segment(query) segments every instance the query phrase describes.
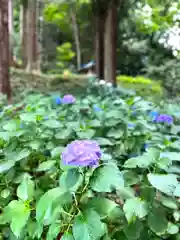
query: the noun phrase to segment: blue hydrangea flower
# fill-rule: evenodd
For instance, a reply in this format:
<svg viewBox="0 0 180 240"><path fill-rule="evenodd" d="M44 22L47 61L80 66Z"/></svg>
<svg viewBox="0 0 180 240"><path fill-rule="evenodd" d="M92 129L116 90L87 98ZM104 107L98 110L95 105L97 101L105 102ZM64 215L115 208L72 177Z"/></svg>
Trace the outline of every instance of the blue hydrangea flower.
<svg viewBox="0 0 180 240"><path fill-rule="evenodd" d="M156 119L156 122L160 123L164 123L163 122L168 124L172 124L173 122L173 117L165 114L163 114L159 115Z"/></svg>
<svg viewBox="0 0 180 240"><path fill-rule="evenodd" d="M98 112L102 110L101 108L96 105L93 105L93 108L95 112Z"/></svg>
<svg viewBox="0 0 180 240"><path fill-rule="evenodd" d="M59 105L63 102L62 101L60 97L56 97L55 101L57 105Z"/></svg>
<svg viewBox="0 0 180 240"><path fill-rule="evenodd" d="M24 125L21 121L20 126L21 129L24 128Z"/></svg>
<svg viewBox="0 0 180 240"><path fill-rule="evenodd" d="M64 96L62 100L62 103L65 104L72 104L76 102L76 100L74 96L69 94L68 94Z"/></svg>
<svg viewBox="0 0 180 240"><path fill-rule="evenodd" d="M143 149L146 150L147 150L149 146L150 145L146 143L143 145Z"/></svg>
<svg viewBox="0 0 180 240"><path fill-rule="evenodd" d="M156 121L157 116L158 118L159 113L156 111L151 111L149 114L149 116L153 119L151 120Z"/></svg>
<svg viewBox="0 0 180 240"><path fill-rule="evenodd" d="M137 114L137 112L135 110L133 113L132 111L132 116L136 116Z"/></svg>
<svg viewBox="0 0 180 240"><path fill-rule="evenodd" d="M45 119L43 120L48 120L50 118L47 116L43 118Z"/></svg>
<svg viewBox="0 0 180 240"><path fill-rule="evenodd" d="M94 167L98 166L99 161L101 156L101 151L99 146L96 141L88 140L76 140L67 145L67 146L64 151L63 151L61 156L62 158L62 160L65 165L76 166L90 166Z"/></svg>
<svg viewBox="0 0 180 240"><path fill-rule="evenodd" d="M128 123L128 128L132 129L133 128L136 126L134 123Z"/></svg>

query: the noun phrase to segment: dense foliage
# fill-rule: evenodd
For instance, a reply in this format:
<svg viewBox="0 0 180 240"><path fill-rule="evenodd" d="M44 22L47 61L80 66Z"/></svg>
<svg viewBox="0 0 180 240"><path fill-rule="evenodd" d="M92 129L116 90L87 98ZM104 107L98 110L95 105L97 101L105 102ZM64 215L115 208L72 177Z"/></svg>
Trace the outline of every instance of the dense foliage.
<svg viewBox="0 0 180 240"><path fill-rule="evenodd" d="M101 239L105 240L116 239L170 239L179 240L180 215L179 206L180 201L179 164L180 156L179 152L180 132L179 106L157 105L136 96L134 92L128 92L122 89L114 89L102 81L98 82L90 82L89 87L82 97L69 95L62 98L56 95L31 94L25 98L21 105L2 107L0 118L0 146L1 150L0 171L0 231L1 239L19 239L28 240L35 239L92 240ZM85 139L96 141L97 145L86 143L83 148L72 148L72 145L66 146L78 139L80 141ZM86 151L83 159L81 151ZM92 159L96 166L92 166Z"/></svg>

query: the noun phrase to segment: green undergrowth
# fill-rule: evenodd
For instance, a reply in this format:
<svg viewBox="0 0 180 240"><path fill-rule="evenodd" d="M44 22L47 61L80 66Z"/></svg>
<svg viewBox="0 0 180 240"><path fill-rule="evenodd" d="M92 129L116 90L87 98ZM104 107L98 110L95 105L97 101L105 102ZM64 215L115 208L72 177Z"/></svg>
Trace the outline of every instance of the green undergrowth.
<svg viewBox="0 0 180 240"><path fill-rule="evenodd" d="M132 77L130 76L121 75L117 77L118 82L124 87L126 88L130 88L135 89L138 95L147 96L147 95L160 96L162 97L164 93L164 90L162 86L160 81L155 81L151 79L143 77L143 76Z"/></svg>
<svg viewBox="0 0 180 240"><path fill-rule="evenodd" d="M31 240L35 239L60 240L160 240L164 239L173 240L180 240L180 212L179 208L180 200L180 119L178 114L180 107L170 108L144 100L133 92L122 89L115 89L105 84L100 86L90 81L82 96L75 95L77 101L73 104L60 104L64 93L24 94L24 99L16 105L1 107L0 120L0 238L14 240ZM67 165L62 160L61 155L68 144L75 140L82 140L85 139L96 141L102 151L99 164L96 168ZM170 115L174 118L172 123L163 122L159 123L154 120L155 113ZM73 157L71 151L69 157Z"/></svg>

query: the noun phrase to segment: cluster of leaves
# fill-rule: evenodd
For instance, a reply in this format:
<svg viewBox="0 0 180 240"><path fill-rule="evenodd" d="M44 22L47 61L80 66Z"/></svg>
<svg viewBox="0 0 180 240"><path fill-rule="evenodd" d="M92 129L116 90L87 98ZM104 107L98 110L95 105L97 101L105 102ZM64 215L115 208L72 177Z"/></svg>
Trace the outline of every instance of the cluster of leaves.
<svg viewBox="0 0 180 240"><path fill-rule="evenodd" d="M159 82L157 81L153 81L152 79L146 78L142 76L139 76L135 77L123 75L119 75L118 77L117 75L117 80L125 87L129 85L134 89L140 88L139 89L140 93L142 93L147 94L148 90L150 92L152 92L152 94L156 94L161 95L163 94L163 90ZM145 93L141 90L144 90L145 88Z"/></svg>
<svg viewBox="0 0 180 240"><path fill-rule="evenodd" d="M84 95L78 98L75 104L71 105L57 104L56 96L38 94L27 96L23 103L23 109L18 106L9 106L2 109L0 117L0 152L1 156L0 165L0 239L21 239L25 240L38 239L84 240L137 239L172 239L179 240L180 214L179 208L180 186L178 179L180 171L179 165L180 155L179 151L180 133L179 117L174 115L174 124L170 125L153 123L150 111L160 111L159 107L136 96L132 93L120 90L114 90L106 85L98 86L94 82ZM103 154L98 168L77 168L63 165L60 155L66 145L76 139L92 139L98 141Z"/></svg>

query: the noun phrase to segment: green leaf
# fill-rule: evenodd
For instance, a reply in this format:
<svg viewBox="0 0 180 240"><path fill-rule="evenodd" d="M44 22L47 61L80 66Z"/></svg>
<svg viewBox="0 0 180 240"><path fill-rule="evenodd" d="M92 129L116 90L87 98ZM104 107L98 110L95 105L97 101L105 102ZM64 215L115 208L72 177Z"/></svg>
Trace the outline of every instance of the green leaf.
<svg viewBox="0 0 180 240"><path fill-rule="evenodd" d="M20 115L20 119L25 122L31 122L36 123L36 115L33 113L24 113Z"/></svg>
<svg viewBox="0 0 180 240"><path fill-rule="evenodd" d="M96 169L95 170L90 180L90 185L93 190L99 192L110 192L114 189L118 189L120 187L124 186L124 181L121 173L118 168L114 165L107 165L105 166L101 166Z"/></svg>
<svg viewBox="0 0 180 240"><path fill-rule="evenodd" d="M17 127L17 125L15 121L16 120L10 120L9 122L8 120L8 124L7 122L3 127L4 130L6 131L10 131L11 132L16 131Z"/></svg>
<svg viewBox="0 0 180 240"><path fill-rule="evenodd" d="M63 187L65 189L73 191L73 192L77 190L82 183L83 182L83 178L82 174L77 170L79 169L73 168L71 169L69 169L61 175L59 181L60 187Z"/></svg>
<svg viewBox="0 0 180 240"><path fill-rule="evenodd" d="M24 149L19 152L15 154L17 155L15 155L13 160L18 161L19 161L29 156L30 155L30 151L28 149Z"/></svg>
<svg viewBox="0 0 180 240"><path fill-rule="evenodd" d="M49 222L53 216L52 217L53 209L53 204L57 199L59 203L59 206L65 202L68 203L71 199L69 195L61 188L58 187L56 188L51 189L41 196L41 197L36 206L36 219L39 223L44 222L49 218Z"/></svg>
<svg viewBox="0 0 180 240"><path fill-rule="evenodd" d="M10 190L9 189L5 189L1 191L1 197L7 199L5 198L9 197L10 193Z"/></svg>
<svg viewBox="0 0 180 240"><path fill-rule="evenodd" d="M159 153L156 149L150 149L149 152L145 153L141 156L136 157L128 159L125 163L124 166L126 168L138 168L136 167L143 168L147 168L151 165L157 161Z"/></svg>
<svg viewBox="0 0 180 240"><path fill-rule="evenodd" d="M61 154L64 149L64 147L60 147L62 146L54 148L51 152L51 155L53 158L59 156L59 158Z"/></svg>
<svg viewBox="0 0 180 240"><path fill-rule="evenodd" d="M162 157L170 159L172 161L180 161L180 153L176 152L162 152L161 155L162 153Z"/></svg>
<svg viewBox="0 0 180 240"><path fill-rule="evenodd" d="M71 136L72 132L72 130L70 129L66 129L62 130L55 135L56 140L57 139L61 139L62 140L67 139Z"/></svg>
<svg viewBox="0 0 180 240"><path fill-rule="evenodd" d="M161 235L165 233L168 227L168 222L164 213L160 208L155 208L157 209L153 209L153 211L151 211L148 215L148 225L151 230L158 235Z"/></svg>
<svg viewBox="0 0 180 240"><path fill-rule="evenodd" d="M128 187L125 187L121 186L123 187L118 187L117 194L120 198L125 200L126 199L132 198L135 197L135 192L132 188Z"/></svg>
<svg viewBox="0 0 180 240"><path fill-rule="evenodd" d="M14 135L12 132L0 132L0 138L4 140L5 141L9 141L10 137Z"/></svg>
<svg viewBox="0 0 180 240"><path fill-rule="evenodd" d="M18 239L19 236L20 238L21 233L27 222L30 215L30 210L26 208L24 204L20 201L14 200L9 203L5 210L5 214L9 219L10 223L11 222L10 226L12 231Z"/></svg>
<svg viewBox="0 0 180 240"><path fill-rule="evenodd" d="M144 218L148 213L148 203L145 201L141 200L138 198L134 198L130 199L127 199L123 207L123 209L125 213L126 219L127 217L128 222L130 222L134 219L134 215L135 216L141 219L142 218Z"/></svg>
<svg viewBox="0 0 180 240"><path fill-rule="evenodd" d="M88 210L83 213L82 214L75 217L73 227L73 235L75 240L98 240L104 234L104 230L103 225L101 221L100 217L95 211L91 210Z"/></svg>
<svg viewBox="0 0 180 240"><path fill-rule="evenodd" d="M177 234L179 231L179 227L176 225L170 222L169 221L168 226L167 232L172 235L175 234Z"/></svg>
<svg viewBox="0 0 180 240"><path fill-rule="evenodd" d="M96 197L92 199L88 202L87 207L92 209L97 212L100 216L102 218L104 218L110 215L114 208L118 206L116 203L106 198L100 197Z"/></svg>
<svg viewBox="0 0 180 240"><path fill-rule="evenodd" d="M142 223L141 224L140 220L136 219L136 220L125 226L124 231L125 234L128 240L133 240L140 239L141 233L144 227Z"/></svg>
<svg viewBox="0 0 180 240"><path fill-rule="evenodd" d="M105 138L96 138L96 142L97 141L99 145L103 147L104 146L112 146L113 144L111 141Z"/></svg>
<svg viewBox="0 0 180 240"><path fill-rule="evenodd" d="M179 195L180 197L180 191L178 191L179 184L177 178L177 176L172 174L166 174L168 175L162 174L148 174L148 179L152 186L164 193L168 195L173 196L173 195L178 197Z"/></svg>
<svg viewBox="0 0 180 240"><path fill-rule="evenodd" d="M49 160L45 162L42 162L38 167L36 171L40 172L43 171L47 171L53 168L56 163L56 161L54 160Z"/></svg>
<svg viewBox="0 0 180 240"><path fill-rule="evenodd" d="M74 238L72 234L70 233L65 233L61 238L61 240L74 240ZM49 238L49 240L50 240L50 239Z"/></svg>
<svg viewBox="0 0 180 240"><path fill-rule="evenodd" d="M47 126L46 127L54 129L62 127L62 125L59 121L55 120L45 120L47 121L43 122L43 125Z"/></svg>
<svg viewBox="0 0 180 240"><path fill-rule="evenodd" d="M90 139L94 136L96 131L92 129L88 129L84 131L76 131L77 136L81 139Z"/></svg>
<svg viewBox="0 0 180 240"><path fill-rule="evenodd" d="M12 160L11 160L4 162L0 163L0 173L2 173L6 172L12 168L15 164Z"/></svg>
<svg viewBox="0 0 180 240"><path fill-rule="evenodd" d="M161 196L160 200L162 204L166 207L171 208L169 209L174 209L174 210L178 209L178 207L176 203L175 204L175 200L174 202L172 198L164 197L166 196Z"/></svg>
<svg viewBox="0 0 180 240"><path fill-rule="evenodd" d="M29 178L27 177L23 179L22 183L18 186L17 191L17 195L20 199L24 201L28 200L32 200L34 195L34 182Z"/></svg>
<svg viewBox="0 0 180 240"><path fill-rule="evenodd" d="M58 233L59 235L60 228L60 224L58 223L55 223L51 224L48 230L47 235L47 240L53 240L57 239Z"/></svg>

